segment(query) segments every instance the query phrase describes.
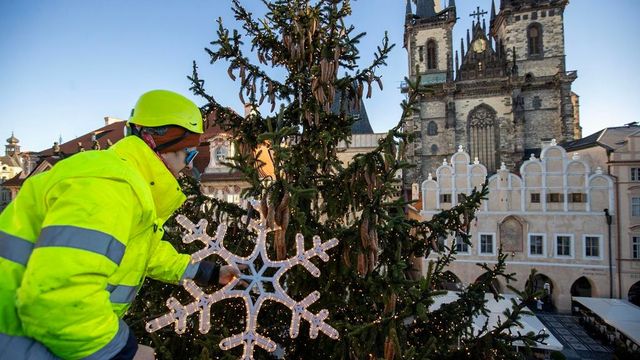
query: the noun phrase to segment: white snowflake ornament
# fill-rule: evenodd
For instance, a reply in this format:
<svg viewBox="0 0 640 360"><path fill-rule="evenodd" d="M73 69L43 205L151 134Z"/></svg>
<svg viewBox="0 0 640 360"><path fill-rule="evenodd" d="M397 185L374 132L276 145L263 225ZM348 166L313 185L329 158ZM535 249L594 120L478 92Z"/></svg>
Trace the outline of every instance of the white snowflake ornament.
<svg viewBox="0 0 640 360"><path fill-rule="evenodd" d="M279 280L287 271L297 265L301 265L315 277L320 276L320 270L309 260L316 256L325 262L329 260L329 255L325 252L338 244L338 240L334 238L323 243L318 235L313 237L313 248L305 251L303 234L296 234L296 255L288 259L280 261L271 261L266 254L266 236L271 229L267 228L263 213L260 221L251 220L249 226L258 233L254 250L248 257L241 257L228 251L222 244L227 228L223 223L218 226L215 237L209 236L206 232L208 222L203 218L196 225L183 215L176 216L176 221L188 231L183 237L183 242L190 243L197 240L205 244L204 248L191 255L191 263L196 263L211 255L217 255L223 258L226 263L238 269L240 264L246 266L248 270L213 294L207 294L190 279L185 279L182 285L195 300L186 306L171 296L167 301L168 313L146 323L146 331L153 332L175 323L175 331L180 334L186 332L186 320L191 314L199 313L199 331L204 334L210 330L210 309L213 304L224 299L235 298L243 299L246 309L245 330L221 341L220 348L225 351L243 344L244 349L242 359L251 359L256 345L270 352L276 351L276 343L268 338L257 333L257 319L263 303L270 300L281 303L291 309L292 317L290 328L290 337L297 338L301 319L310 323L310 337L315 339L320 331L334 339L340 338L338 331L325 322L330 312L323 308L317 315L306 309L320 298L319 292L315 291L299 302L292 299L281 286ZM236 288L240 280L249 284L246 288Z"/></svg>

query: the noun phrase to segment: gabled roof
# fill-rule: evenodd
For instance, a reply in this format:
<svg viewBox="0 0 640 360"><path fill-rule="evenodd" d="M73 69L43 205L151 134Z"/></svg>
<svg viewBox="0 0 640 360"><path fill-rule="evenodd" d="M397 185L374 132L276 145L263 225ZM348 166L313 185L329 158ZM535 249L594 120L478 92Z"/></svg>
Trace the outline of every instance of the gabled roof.
<svg viewBox="0 0 640 360"><path fill-rule="evenodd" d="M21 167L21 166L17 157L13 156L1 156L0 159L0 163L13 167Z"/></svg>
<svg viewBox="0 0 640 360"><path fill-rule="evenodd" d="M573 151L597 146L601 146L608 150L616 150L624 146L627 138L635 133L640 132L640 126L636 125L630 125L626 126L605 128L584 138L560 144L568 151Z"/></svg>

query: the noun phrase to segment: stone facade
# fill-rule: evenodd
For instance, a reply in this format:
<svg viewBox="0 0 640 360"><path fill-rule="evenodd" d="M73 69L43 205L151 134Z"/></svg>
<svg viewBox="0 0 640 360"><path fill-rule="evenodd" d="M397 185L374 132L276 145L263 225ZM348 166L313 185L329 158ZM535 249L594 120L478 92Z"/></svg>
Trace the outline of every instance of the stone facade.
<svg viewBox="0 0 640 360"><path fill-rule="evenodd" d="M569 311L571 307L571 295L609 297L610 283L617 290L616 263L609 263L607 226L604 209L614 209L614 181L599 168L592 169L579 155L568 155L564 149L552 141L542 149L540 159L533 155L520 166L518 174L510 172L504 164L491 176L484 165L477 161L472 161L468 153L460 147L455 154L437 168L434 179L431 175L421 184L422 200L420 213L423 220L428 220L440 211L457 205L459 194L468 194L475 188L479 188L488 177L489 196L482 204L471 232L472 246L457 245L458 257L449 268L462 284L474 283L480 275L476 262L495 263L499 245L507 255L507 270L516 274L517 283L513 284L516 288L523 288L533 267L540 273L536 286L541 288L548 282L551 303L560 311ZM502 292L509 292L505 284L497 282L495 286ZM454 239L447 239L446 245L451 246ZM440 254L431 254L432 259ZM613 216L616 210L610 210Z"/></svg>
<svg viewBox="0 0 640 360"><path fill-rule="evenodd" d="M538 153L542 142L555 138L560 142L573 140L580 137L578 98L571 90L571 84L577 77L577 72L565 70L564 13L568 0L511 1L502 0L499 12L492 11L488 30L484 20L475 22L466 39L461 41L460 50L453 51L452 31L457 18L455 5L450 2L448 7L438 12L430 8L431 2L419 2L414 15L410 2L407 2L404 44L407 50L409 63L408 74L413 81L420 81L420 111L405 121L405 129L416 134L418 139L409 150L408 160L417 167L404 173L405 187L425 179L446 159L455 153L457 144L463 144L473 158L477 158L494 174L503 162L513 171L532 153ZM430 42L437 44L435 54L437 67L433 68L433 58L426 51Z"/></svg>

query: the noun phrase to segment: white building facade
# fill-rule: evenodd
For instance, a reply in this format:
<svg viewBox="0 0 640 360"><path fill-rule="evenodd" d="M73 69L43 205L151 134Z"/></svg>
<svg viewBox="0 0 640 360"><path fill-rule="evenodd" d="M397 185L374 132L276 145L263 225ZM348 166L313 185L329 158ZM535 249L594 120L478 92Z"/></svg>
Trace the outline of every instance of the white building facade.
<svg viewBox="0 0 640 360"><path fill-rule="evenodd" d="M615 261L608 255L616 253L615 244L609 241L605 209L615 218L614 181L599 168L593 169L577 155L570 155L553 141L543 148L540 158L532 157L521 165L519 174L509 172L504 165L488 179L489 192L488 199L483 202L471 229L472 246L457 244L458 257L449 269L462 284L474 283L481 274L476 263L495 263L500 245L507 255L508 272L514 272L517 280L512 286L523 289L533 267L539 272L534 284L539 289L546 288L550 294L548 298L550 305L561 311L570 311L572 296L610 297L610 292L617 295ZM435 213L456 206L462 194L469 194L475 187L480 188L487 178L487 168L476 160L471 163L469 155L460 146L449 162L445 161L436 171L435 178L430 174L422 184L422 218L428 221ZM495 283L499 291L509 292L505 283ZM453 244L450 238L447 245Z"/></svg>

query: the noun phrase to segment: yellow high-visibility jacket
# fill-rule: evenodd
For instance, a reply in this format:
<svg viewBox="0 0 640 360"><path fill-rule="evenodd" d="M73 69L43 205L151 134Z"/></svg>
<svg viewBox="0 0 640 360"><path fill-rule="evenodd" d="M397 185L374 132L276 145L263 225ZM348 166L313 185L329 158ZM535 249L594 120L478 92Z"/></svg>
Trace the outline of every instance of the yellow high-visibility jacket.
<svg viewBox="0 0 640 360"><path fill-rule="evenodd" d="M140 138L129 136L119 141L108 150L83 152L61 161L48 171L28 178L18 195L0 215L0 340L33 339L45 346L55 356L66 359L110 359L124 347L130 331L121 319L146 276L169 283L177 283L184 277L194 278L198 264L191 264L190 256L177 253L172 245L162 240L164 222L186 200L176 180L157 156Z"/></svg>

